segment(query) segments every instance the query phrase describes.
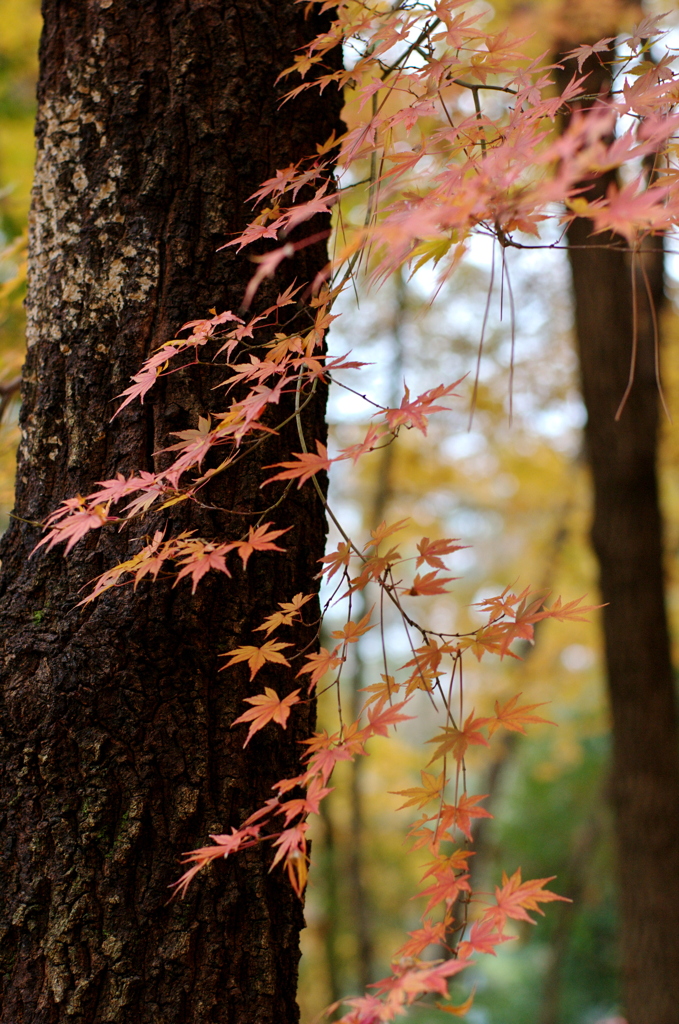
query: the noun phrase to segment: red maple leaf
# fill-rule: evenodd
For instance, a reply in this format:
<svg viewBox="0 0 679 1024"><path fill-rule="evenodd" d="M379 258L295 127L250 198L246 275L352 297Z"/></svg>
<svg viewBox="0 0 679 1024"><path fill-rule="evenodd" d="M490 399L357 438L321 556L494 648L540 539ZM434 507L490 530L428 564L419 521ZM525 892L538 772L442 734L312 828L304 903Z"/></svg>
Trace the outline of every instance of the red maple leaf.
<svg viewBox="0 0 679 1024"><path fill-rule="evenodd" d="M67 542L64 554L68 554L75 544L91 530L100 528L109 521L106 506L100 504L92 508L83 508L78 511L72 511L68 516L52 527L46 535L36 546L34 551L46 544L48 551L61 542ZM82 506L83 499L77 499Z"/></svg>
<svg viewBox="0 0 679 1024"><path fill-rule="evenodd" d="M260 826L247 826L238 830L232 829L232 834L216 835L210 835L216 845L208 847L199 848L184 854L184 864L193 862L193 866L186 871L171 887L175 889L174 896L179 895L183 898L190 883L195 875L213 860L219 857L225 858L243 848L244 845L253 846L258 841Z"/></svg>
<svg viewBox="0 0 679 1024"><path fill-rule="evenodd" d="M184 577L190 575L192 580L192 593L195 593L199 581L209 570L217 570L228 576L232 576L226 565L224 555L232 549L233 545L229 544L215 545L196 540L189 542L191 548L180 563L182 567L175 582L175 586Z"/></svg>
<svg viewBox="0 0 679 1024"><path fill-rule="evenodd" d="M426 435L427 431L428 415L438 411L446 411L447 407L434 404L438 399L452 396L454 389L461 381L448 386L440 385L421 394L418 398L411 402L409 389L406 385L404 396L398 409L386 409L385 417L391 430L395 431L398 427L404 425L408 428L415 427Z"/></svg>
<svg viewBox="0 0 679 1024"><path fill-rule="evenodd" d="M157 380L160 370L168 360L178 353L179 349L175 345L166 344L157 352L152 355L144 364L140 372L131 378L135 382L116 397L125 397L124 401L116 411L112 419L116 418L123 409L136 398L139 397L142 404L145 396Z"/></svg>

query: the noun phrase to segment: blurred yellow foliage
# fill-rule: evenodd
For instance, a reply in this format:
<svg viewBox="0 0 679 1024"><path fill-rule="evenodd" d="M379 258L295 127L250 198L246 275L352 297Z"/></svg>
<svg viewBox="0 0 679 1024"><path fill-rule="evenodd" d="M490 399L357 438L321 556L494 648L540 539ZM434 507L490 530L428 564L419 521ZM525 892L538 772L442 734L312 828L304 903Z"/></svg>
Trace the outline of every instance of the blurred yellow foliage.
<svg viewBox="0 0 679 1024"><path fill-rule="evenodd" d="M14 463L18 433L16 423L18 408L18 394L13 388L23 360L25 323L23 306L26 272L26 228L34 159L33 131L38 45L41 23L39 0L0 0L0 403L3 413L0 423L0 529L4 529L13 501Z"/></svg>

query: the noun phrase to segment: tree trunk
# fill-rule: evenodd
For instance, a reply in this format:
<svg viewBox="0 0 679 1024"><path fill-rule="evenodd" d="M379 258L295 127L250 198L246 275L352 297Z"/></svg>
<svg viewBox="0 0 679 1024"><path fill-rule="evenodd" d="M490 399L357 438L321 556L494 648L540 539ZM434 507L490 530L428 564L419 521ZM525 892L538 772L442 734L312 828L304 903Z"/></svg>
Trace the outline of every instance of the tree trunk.
<svg viewBox="0 0 679 1024"><path fill-rule="evenodd" d="M269 875L270 849L257 848L217 865L194 883L184 901L167 902L182 854L241 821L269 796L274 780L299 773L300 740L313 728L313 705L296 706L286 732L269 725L243 750L244 729L230 730L244 698L270 685L287 694L294 686L294 670L268 665L251 685L244 665L219 674L218 653L262 638L250 632L280 601L313 589L326 534L323 508L310 484L296 490L270 516L285 534L286 554L254 553L247 570L208 576L192 598L188 581L147 583L107 592L95 603L78 608L87 581L137 551L148 522L121 532L95 531L66 559L56 552L28 557L40 536L39 523L64 497L90 493L96 482L122 472L157 469L170 432L196 426L197 417L222 406L224 369L198 365L171 375L111 424L112 403L149 352L210 307L237 310L253 265L230 250L215 251L248 220L248 198L264 178L310 152L337 127L339 96L312 92L278 110L285 87L275 82L294 50L321 27L291 0L45 0L37 125L38 155L31 216L28 351L24 375L15 519L3 542L0 623L0 799L2 887L0 910L0 1021L4 1024L133 1024L234 1024L294 1021L301 905L278 869ZM206 538L237 539L272 498L260 489L261 467L285 458L295 445L293 425L268 440L237 472L216 477L203 508L186 501L153 520L150 529L193 530ZM284 283L310 281L327 259L320 243L301 250L264 297L270 301ZM324 437L324 396L320 393L304 413L308 442ZM317 627L292 629L287 639L310 643Z"/></svg>
<svg viewBox="0 0 679 1024"><path fill-rule="evenodd" d="M613 732L613 779L622 935L623 983L629 1024L668 1024L679 1020L679 762L676 700L664 595L663 542L656 467L659 397L656 375L656 341L646 281L658 316L663 298L663 239L649 237L634 262L618 236L592 234L592 222L577 218L567 231L574 290L576 328L584 399L587 409L586 442L594 486L593 543L599 565L607 673ZM617 423L615 418L628 383L635 330L637 337L634 383ZM607 71L596 65L587 87L595 96L606 79ZM612 178L601 178L587 194L589 200L605 194ZM565 80L572 74L573 64L566 61ZM633 299L632 273L637 300Z"/></svg>

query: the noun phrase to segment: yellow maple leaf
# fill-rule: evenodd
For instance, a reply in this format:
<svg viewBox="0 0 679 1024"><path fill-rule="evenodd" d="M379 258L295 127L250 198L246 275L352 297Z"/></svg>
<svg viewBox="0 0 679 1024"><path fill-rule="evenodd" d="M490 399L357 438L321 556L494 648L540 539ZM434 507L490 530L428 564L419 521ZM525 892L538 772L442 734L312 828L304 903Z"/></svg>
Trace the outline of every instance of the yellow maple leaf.
<svg viewBox="0 0 679 1024"><path fill-rule="evenodd" d="M431 773L425 771L421 771L422 787L416 787L401 791L394 791L394 795L401 795L408 798L407 801L398 808L400 810L411 806L415 806L419 809L423 808L431 801L440 797L441 791L444 784L444 773L442 772L437 776Z"/></svg>
<svg viewBox="0 0 679 1024"><path fill-rule="evenodd" d="M474 1000L476 988L474 988L465 1002L456 1006L452 1005L448 1005L438 1002L436 1004L437 1008L449 1014L461 1017L466 1015L471 1008Z"/></svg>
<svg viewBox="0 0 679 1024"><path fill-rule="evenodd" d="M272 662L286 665L290 664L284 656L278 652L292 644L285 642L268 641L261 647L246 645L238 648L221 656L231 659L222 668L227 668L239 662L247 661L250 668L251 681L266 662Z"/></svg>

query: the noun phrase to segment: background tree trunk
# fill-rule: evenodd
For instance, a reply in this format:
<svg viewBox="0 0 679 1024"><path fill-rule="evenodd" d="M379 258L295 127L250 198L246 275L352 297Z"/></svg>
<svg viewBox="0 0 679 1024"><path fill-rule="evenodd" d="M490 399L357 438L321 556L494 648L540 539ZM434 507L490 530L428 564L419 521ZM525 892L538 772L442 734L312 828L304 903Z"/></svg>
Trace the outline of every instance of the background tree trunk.
<svg viewBox="0 0 679 1024"><path fill-rule="evenodd" d="M656 378L656 340L644 272L657 317L663 302L663 239L648 238L634 261L619 236L592 234L593 224L577 218L568 229L583 397L587 408L586 446L594 484L594 515L592 539L599 565L606 664L613 736L612 786L615 814L625 1000L629 1024L668 1024L679 1019L679 742L675 688L664 594L663 545L657 474L657 448L659 393ZM608 71L596 59L587 63L589 93L596 95L608 80ZM615 418L628 383L635 330L638 344L634 383L618 422ZM600 178L587 193L588 200L605 195L612 177ZM571 77L575 63L564 60L563 83ZM637 309L634 313L632 274L636 277Z"/></svg>
<svg viewBox="0 0 679 1024"><path fill-rule="evenodd" d="M313 726L313 706L295 708L286 733L269 726L242 751L244 731L229 729L246 696L273 684L282 694L294 688L292 670L268 665L251 685L243 665L218 676L218 654L244 642L278 601L312 590L325 535L324 511L310 484L292 493L270 517L285 528L285 555L254 553L247 572L207 579L192 599L187 580L172 589L172 580L109 592L92 605L77 607L87 581L138 550L142 534L164 525L222 539L239 538L275 491L260 491L261 467L285 457L294 442L290 427L232 473L215 479L206 502L231 512L185 505L130 530L92 534L65 560L60 551L28 558L40 536L39 523L64 497L92 492L95 482L122 472L157 468L169 432L196 426L198 416L222 406L224 392L211 390L225 375L216 367L194 367L172 375L111 424L112 403L152 348L173 337L182 323L214 307L237 309L253 265L219 246L247 222L247 198L263 179L310 151L338 125L339 95L312 93L278 110L285 87L275 82L294 50L321 27L290 0L45 0L37 125L38 155L31 217L28 352L24 375L15 519L3 542L0 588L0 764L2 899L0 907L0 1020L5 1024L274 1022L294 1022L301 905L280 873L268 874L269 850L255 849L217 866L192 886L186 899L168 904L168 885L179 876L178 854L237 824L270 794L273 781L298 772L299 742ZM303 249L284 271L284 282L311 280L327 259L323 243ZM304 412L309 441L324 437L324 395ZM289 639L312 641L314 627L300 627Z"/></svg>

